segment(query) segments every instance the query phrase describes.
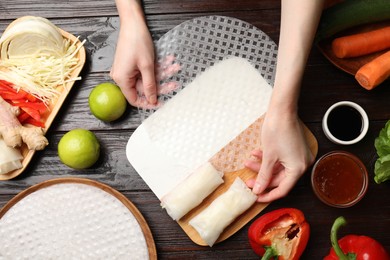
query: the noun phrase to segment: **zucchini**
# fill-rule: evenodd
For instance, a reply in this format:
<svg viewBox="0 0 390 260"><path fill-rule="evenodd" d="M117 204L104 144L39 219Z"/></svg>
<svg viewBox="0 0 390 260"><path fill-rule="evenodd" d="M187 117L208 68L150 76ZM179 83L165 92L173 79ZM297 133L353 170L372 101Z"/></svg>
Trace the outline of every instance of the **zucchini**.
<svg viewBox="0 0 390 260"><path fill-rule="evenodd" d="M319 24L316 37L316 43L344 30L359 25L382 21L390 19L390 0L346 0L328 8L323 11Z"/></svg>

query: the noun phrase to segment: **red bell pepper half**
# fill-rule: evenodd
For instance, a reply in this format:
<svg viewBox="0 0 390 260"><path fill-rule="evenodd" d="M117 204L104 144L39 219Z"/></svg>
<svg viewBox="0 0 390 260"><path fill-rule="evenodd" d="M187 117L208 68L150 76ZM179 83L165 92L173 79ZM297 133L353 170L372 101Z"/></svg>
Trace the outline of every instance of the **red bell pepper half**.
<svg viewBox="0 0 390 260"><path fill-rule="evenodd" d="M346 221L344 217L338 217L335 221L331 229L331 239L332 247L328 255L323 259L327 260L389 260L390 257L383 246L377 241L370 237L361 235L349 235L345 236L339 240L337 240L337 233L340 227L346 225Z"/></svg>
<svg viewBox="0 0 390 260"><path fill-rule="evenodd" d="M310 233L310 226L306 221L304 215L300 210L293 208L282 208L265 214L263 215L253 222L249 228L248 235L251 246L255 253L262 257L262 259L271 259L273 256L280 260L296 260L300 258L308 242Z"/></svg>

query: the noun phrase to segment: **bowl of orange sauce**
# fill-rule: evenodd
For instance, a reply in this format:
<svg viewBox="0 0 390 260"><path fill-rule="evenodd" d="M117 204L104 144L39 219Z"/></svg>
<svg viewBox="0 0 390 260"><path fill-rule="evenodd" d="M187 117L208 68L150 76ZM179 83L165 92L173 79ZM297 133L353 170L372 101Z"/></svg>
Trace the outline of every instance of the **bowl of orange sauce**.
<svg viewBox="0 0 390 260"><path fill-rule="evenodd" d="M320 157L314 165L312 170L311 181L313 190L316 195L321 201L330 206L341 208L353 206L363 198L367 190L368 184L368 176L366 167L358 157L346 151L332 151Z"/></svg>

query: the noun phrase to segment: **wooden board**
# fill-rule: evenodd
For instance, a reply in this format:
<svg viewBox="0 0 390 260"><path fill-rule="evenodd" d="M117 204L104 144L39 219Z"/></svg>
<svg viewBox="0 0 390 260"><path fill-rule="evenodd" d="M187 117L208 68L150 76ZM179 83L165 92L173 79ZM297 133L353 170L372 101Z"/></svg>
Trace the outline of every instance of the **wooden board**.
<svg viewBox="0 0 390 260"><path fill-rule="evenodd" d="M224 183L220 186L197 207L195 208L178 221L178 223L191 240L198 245L207 246L207 243L204 242L196 230L190 225L189 226L189 221L203 210L215 200L216 198L227 190L233 182L237 176L245 181L251 179L256 178L257 173L250 170L246 168L233 172L225 173L224 178ZM231 224L225 229L216 242L217 243L223 241L231 236L239 230L256 216L270 204L267 203L255 203L254 205L241 215ZM317 141L315 137L309 129L302 123L304 130L305 136L312 154L316 157L318 150L318 145Z"/></svg>
<svg viewBox="0 0 390 260"><path fill-rule="evenodd" d="M21 192L10 200L0 211L0 219L5 215L7 211L11 208L17 203L26 197L34 192L47 187L58 184L69 183L73 183L89 185L100 189L108 193L118 199L133 215L136 219L142 230L147 245L147 249L149 254L149 259L153 260L157 259L157 253L153 237L150 229L147 223L144 218L140 212L132 202L127 199L124 195L109 186L99 182L87 179L81 178L59 178L42 182L31 187Z"/></svg>
<svg viewBox="0 0 390 260"><path fill-rule="evenodd" d="M74 81L66 83L65 87L60 86L59 89L61 92L61 94L56 101L52 103L49 107L49 113L43 115L43 120L45 120L45 124L44 133L46 133L50 127L74 84ZM78 64L75 68L71 74L71 77L77 77L80 73L85 63L86 58L86 54L84 46L79 47L82 43L78 38L71 34L59 28L64 38L68 39L72 42L76 42L76 46L80 48L77 54ZM23 144L20 150L23 157L22 164L22 168L9 172L5 174L0 174L0 180L8 180L16 177L20 175L26 168L32 159L36 151L28 149L27 145Z"/></svg>

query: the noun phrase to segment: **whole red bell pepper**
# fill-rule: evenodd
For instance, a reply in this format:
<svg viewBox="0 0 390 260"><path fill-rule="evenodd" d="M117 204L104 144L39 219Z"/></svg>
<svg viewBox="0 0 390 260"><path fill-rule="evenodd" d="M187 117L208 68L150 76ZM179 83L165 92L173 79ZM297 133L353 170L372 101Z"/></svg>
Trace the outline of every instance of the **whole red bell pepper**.
<svg viewBox="0 0 390 260"><path fill-rule="evenodd" d="M249 228L248 235L251 246L255 253L262 257L262 259L270 259L273 257L278 257L278 260L295 260L299 259L305 248L309 239L310 231L310 226L306 221L304 215L300 210L293 208L282 208L265 214L263 215L253 222Z"/></svg>
<svg viewBox="0 0 390 260"><path fill-rule="evenodd" d="M323 259L326 260L367 260L389 260L390 256L379 242L370 237L361 235L347 235L339 240L337 238L337 233L340 227L346 225L346 221L344 217L338 217L335 221L331 229L331 239L332 247L328 255Z"/></svg>

